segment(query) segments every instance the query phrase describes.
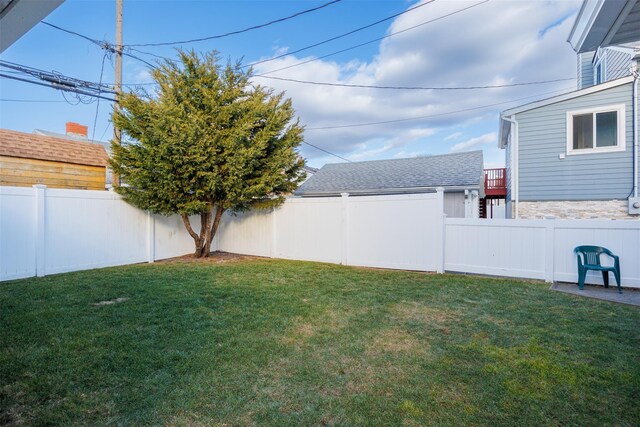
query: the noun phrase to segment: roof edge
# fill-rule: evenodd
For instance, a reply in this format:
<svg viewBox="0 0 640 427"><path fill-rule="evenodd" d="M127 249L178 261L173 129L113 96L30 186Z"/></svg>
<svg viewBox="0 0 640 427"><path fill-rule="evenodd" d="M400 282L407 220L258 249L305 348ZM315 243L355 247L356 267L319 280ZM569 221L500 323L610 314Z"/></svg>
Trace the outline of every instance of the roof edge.
<svg viewBox="0 0 640 427"><path fill-rule="evenodd" d="M574 91L526 104L506 110L501 113L501 116L509 116L542 107L548 105L583 96L631 83L633 82L634 78L633 76L627 76L625 77L583 89Z"/></svg>
<svg viewBox="0 0 640 427"><path fill-rule="evenodd" d="M359 195L386 195L401 194L424 193L429 193L436 192L436 189L441 187L444 188L445 192L480 189L480 183L479 183L460 186L441 186L443 185L424 187L405 187L399 188L377 189L353 190L336 190L312 191L300 193L296 191L294 195L302 197L324 197L339 196L343 193L347 193L354 196Z"/></svg>

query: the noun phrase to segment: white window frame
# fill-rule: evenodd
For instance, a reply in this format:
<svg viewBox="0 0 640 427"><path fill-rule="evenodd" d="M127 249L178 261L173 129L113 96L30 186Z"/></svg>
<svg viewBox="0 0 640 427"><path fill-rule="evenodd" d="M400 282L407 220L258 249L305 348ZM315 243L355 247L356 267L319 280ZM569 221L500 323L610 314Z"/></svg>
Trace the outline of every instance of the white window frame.
<svg viewBox="0 0 640 427"><path fill-rule="evenodd" d="M567 111L566 116L566 155L577 155L601 153L625 151L626 136L625 127L626 118L625 111L625 104L612 105L600 107L579 110ZM617 145L606 147L597 147L596 134L597 136L596 123L596 113L603 113L605 112L617 112ZM583 115L585 114L592 114L593 120L593 128L594 148L573 149L573 117L577 115Z"/></svg>

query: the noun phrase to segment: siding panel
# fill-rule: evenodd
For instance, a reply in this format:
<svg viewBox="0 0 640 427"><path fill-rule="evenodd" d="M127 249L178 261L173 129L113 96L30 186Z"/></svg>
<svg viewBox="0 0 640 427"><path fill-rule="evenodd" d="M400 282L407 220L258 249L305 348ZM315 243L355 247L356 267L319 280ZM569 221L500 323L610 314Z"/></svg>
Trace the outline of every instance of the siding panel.
<svg viewBox="0 0 640 427"><path fill-rule="evenodd" d="M624 77L629 75L629 69L633 55L631 53L611 48L606 48L605 79L608 81Z"/></svg>
<svg viewBox="0 0 640 427"><path fill-rule="evenodd" d="M594 77L593 70L593 66L592 62L595 54L595 52L586 52L578 55L577 59L578 67L578 89L581 89L593 86L593 81Z"/></svg>
<svg viewBox="0 0 640 427"><path fill-rule="evenodd" d="M627 84L574 99L563 101L518 114L517 118L520 130L519 141L519 164L520 200L525 201L550 200L592 200L625 199L632 188L632 84ZM570 111L615 104L625 104L626 150L621 152L566 155L566 112ZM561 154L565 155L565 159L559 159Z"/></svg>
<svg viewBox="0 0 640 427"><path fill-rule="evenodd" d="M35 184L43 184L51 188L105 190L105 167L97 166L90 166L50 161L0 156L0 185L6 186L29 187Z"/></svg>

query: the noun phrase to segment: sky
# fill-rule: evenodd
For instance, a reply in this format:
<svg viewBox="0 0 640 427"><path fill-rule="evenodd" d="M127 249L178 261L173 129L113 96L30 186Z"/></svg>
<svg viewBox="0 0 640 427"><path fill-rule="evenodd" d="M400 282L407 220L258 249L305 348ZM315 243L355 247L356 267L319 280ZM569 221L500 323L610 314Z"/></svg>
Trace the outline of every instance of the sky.
<svg viewBox="0 0 640 427"><path fill-rule="evenodd" d="M387 159L443 154L482 149L486 168L504 165L504 152L497 147L499 113L503 110L576 89L576 55L566 40L581 1L478 0L392 1L343 0L306 14L262 28L212 40L166 46L126 46L125 51L153 64L158 56L175 58L177 47L202 52L217 51L224 62L242 60L243 65L265 60L253 66L255 83L287 93L305 130L305 143L299 147L309 166L320 167L327 163ZM180 41L218 35L258 25L325 4L330 0L312 1L158 1L124 0L123 37L125 45ZM0 127L31 133L35 129L64 133L66 122L73 121L89 126L89 139L108 141L113 133L110 121L112 102L78 98L47 88L0 77ZM114 83L114 59L98 46L86 40L39 23L0 55L0 59L89 81ZM115 42L115 0L67 0L43 20L94 39ZM123 61L124 84L143 84L149 89L153 87L148 65L130 56ZM279 80L273 77L310 82L353 85L412 87L401 90L330 86ZM455 88L551 81L555 82L508 87L461 90ZM367 26L362 30L296 53L301 49Z"/></svg>

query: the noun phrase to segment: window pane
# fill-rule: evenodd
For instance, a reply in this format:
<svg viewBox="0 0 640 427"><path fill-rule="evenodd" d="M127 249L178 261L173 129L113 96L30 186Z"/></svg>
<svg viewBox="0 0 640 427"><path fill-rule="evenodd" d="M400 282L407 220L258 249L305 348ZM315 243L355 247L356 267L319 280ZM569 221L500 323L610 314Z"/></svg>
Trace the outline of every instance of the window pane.
<svg viewBox="0 0 640 427"><path fill-rule="evenodd" d="M592 114L586 114L582 115L577 115L573 116L573 149L582 149L593 148L593 118Z"/></svg>
<svg viewBox="0 0 640 427"><path fill-rule="evenodd" d="M596 113L596 147L609 147L617 145L617 112Z"/></svg>

